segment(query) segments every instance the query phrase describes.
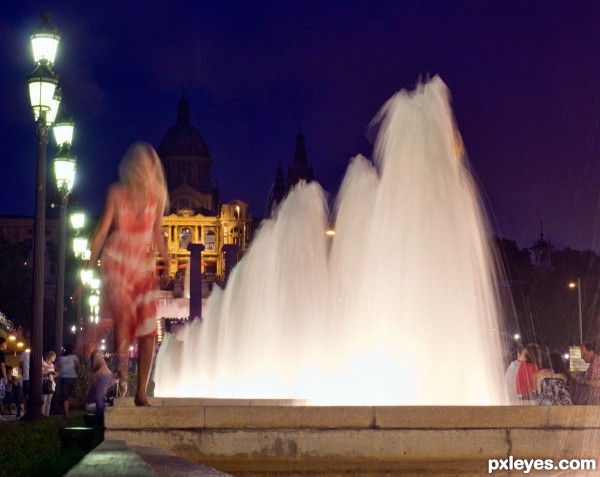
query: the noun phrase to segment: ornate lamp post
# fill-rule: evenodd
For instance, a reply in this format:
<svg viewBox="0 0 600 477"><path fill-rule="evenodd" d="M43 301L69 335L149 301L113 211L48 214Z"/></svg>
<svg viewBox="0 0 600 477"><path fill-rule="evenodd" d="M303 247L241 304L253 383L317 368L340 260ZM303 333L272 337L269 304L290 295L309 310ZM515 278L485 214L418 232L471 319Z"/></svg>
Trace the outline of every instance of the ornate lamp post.
<svg viewBox="0 0 600 477"><path fill-rule="evenodd" d="M25 419L41 417L41 386L42 382L41 369L43 341L44 272L45 238L46 176L46 151L48 139L48 131L54 119L60 98L57 91L58 77L53 73L52 69L60 37L56 28L50 24L50 14L42 14L42 22L31 36L31 40L36 68L28 77L28 82L31 105L37 125L37 166L33 260L33 295L34 299L31 329L31 353L30 380L31 390Z"/></svg>
<svg viewBox="0 0 600 477"><path fill-rule="evenodd" d="M76 157L71 152L71 148L73 133L73 120L69 119L57 120L53 128L58 149L54 162L57 187L61 200L59 226L59 241L55 312L55 349L57 353L61 352L63 341L64 290L66 234L66 211L68 203L68 196L72 189L75 177Z"/></svg>

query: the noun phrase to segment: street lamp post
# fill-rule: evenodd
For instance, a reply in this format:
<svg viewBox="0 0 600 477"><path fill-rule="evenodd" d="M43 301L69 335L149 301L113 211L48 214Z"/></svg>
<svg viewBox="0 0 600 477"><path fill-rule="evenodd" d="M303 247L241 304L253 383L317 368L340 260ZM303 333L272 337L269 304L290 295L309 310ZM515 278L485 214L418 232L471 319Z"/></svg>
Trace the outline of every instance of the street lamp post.
<svg viewBox="0 0 600 477"><path fill-rule="evenodd" d="M578 294L578 308L579 328L579 344L583 344L582 321L582 312L581 289L581 280L579 276L577 279L577 283L572 282L568 284L570 288L577 288Z"/></svg>
<svg viewBox="0 0 600 477"><path fill-rule="evenodd" d="M72 189L75 177L76 158L71 152L71 148L73 133L73 119L65 119L56 122L53 129L58 148L54 162L57 187L61 199L59 226L59 241L55 312L55 349L58 354L62 351L63 337L64 293L65 261L66 237L66 211L68 203L68 196Z"/></svg>
<svg viewBox="0 0 600 477"><path fill-rule="evenodd" d="M43 345L44 277L45 247L46 169L46 151L48 140L48 131L54 119L60 98L57 91L58 77L53 73L52 68L60 37L56 28L50 24L50 14L42 14L42 22L31 36L31 41L36 69L27 76L32 110L36 121L37 147L37 162L33 259L33 310L31 326L30 387L29 401L24 419L32 419L41 416L41 391L42 383L41 368Z"/></svg>

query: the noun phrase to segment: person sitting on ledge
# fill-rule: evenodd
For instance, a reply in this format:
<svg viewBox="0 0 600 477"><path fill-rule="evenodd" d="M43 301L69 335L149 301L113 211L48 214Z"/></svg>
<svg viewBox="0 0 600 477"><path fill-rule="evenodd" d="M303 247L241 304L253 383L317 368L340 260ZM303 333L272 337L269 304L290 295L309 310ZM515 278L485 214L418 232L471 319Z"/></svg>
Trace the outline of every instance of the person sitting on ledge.
<svg viewBox="0 0 600 477"><path fill-rule="evenodd" d="M563 358L560 354L554 352L549 354L544 353L542 357L542 369L534 375L535 387L538 395L536 404L541 405L573 405L571 396L567 388L568 371Z"/></svg>
<svg viewBox="0 0 600 477"><path fill-rule="evenodd" d="M597 354L596 345L591 342L587 342L580 345L581 357L585 362L589 363L589 367L582 376L581 374L575 376L574 380L576 384L575 399L575 403L581 405L596 405L600 404L600 355Z"/></svg>
<svg viewBox="0 0 600 477"><path fill-rule="evenodd" d="M103 415L105 406L105 398L109 387L113 381L113 374L108 367L100 350L91 343L86 346L86 359L89 355L92 371L92 377L90 386L88 392L86 402L95 404L95 413L99 415Z"/></svg>

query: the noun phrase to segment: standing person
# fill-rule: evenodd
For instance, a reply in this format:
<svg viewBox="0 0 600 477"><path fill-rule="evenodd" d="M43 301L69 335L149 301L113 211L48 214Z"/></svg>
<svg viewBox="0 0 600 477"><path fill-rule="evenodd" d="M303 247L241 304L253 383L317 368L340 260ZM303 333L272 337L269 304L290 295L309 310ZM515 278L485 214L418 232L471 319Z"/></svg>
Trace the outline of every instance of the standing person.
<svg viewBox="0 0 600 477"><path fill-rule="evenodd" d="M575 377L576 387L575 398L576 404L585 405L596 405L600 404L600 356L597 352L596 345L591 342L587 342L580 345L581 358L590 365L583 375Z"/></svg>
<svg viewBox="0 0 600 477"><path fill-rule="evenodd" d="M14 380L13 385L13 402L15 406L16 412L16 416L17 418L21 417L21 409L23 389L22 384L22 376L20 376Z"/></svg>
<svg viewBox="0 0 600 477"><path fill-rule="evenodd" d="M12 414L13 395L14 383L15 379L12 375L12 366L6 366L6 371L8 379L5 388L5 392L2 403L2 410L1 414L10 415Z"/></svg>
<svg viewBox="0 0 600 477"><path fill-rule="evenodd" d="M536 397L535 387L535 383L533 378L534 374L538 372L540 368L542 351L539 345L535 343L531 343L526 346L524 360L519 367L516 378L516 391L522 404L535 404Z"/></svg>
<svg viewBox="0 0 600 477"><path fill-rule="evenodd" d="M6 350L8 344L4 337L0 337L0 381L1 379L4 388L8 383L8 378L6 368L6 360L4 351Z"/></svg>
<svg viewBox="0 0 600 477"><path fill-rule="evenodd" d="M42 375L43 379L47 379L50 383L49 389L44 390L44 386L42 386L42 399L43 397L42 414L45 416L50 416L50 411L52 398L55 388L55 379L58 375L55 370L54 366L54 362L56 358L56 355L54 351L48 351L45 356L42 362Z"/></svg>
<svg viewBox="0 0 600 477"><path fill-rule="evenodd" d="M69 418L69 410L70 404L69 399L75 395L75 390L77 382L78 372L80 364L79 359L73 352L73 345L67 343L64 353L58 360L58 364L60 371L60 392L63 402L63 406L65 417Z"/></svg>
<svg viewBox="0 0 600 477"><path fill-rule="evenodd" d="M515 358L510 364L507 369L505 376L505 388L507 393L509 404L519 404L519 400L516 389L516 379L519 367L524 360L524 346L517 346Z"/></svg>
<svg viewBox="0 0 600 477"><path fill-rule="evenodd" d="M156 311L156 298L157 284L154 275L154 248L168 262L169 258L164 239L162 228L163 213L168 210L168 199L164 173L159 157L151 145L144 143L135 143L128 150L122 160L119 169L120 182L109 187L104 210L91 244L91 254L87 267L97 263L100 257L100 271L103 285L101 305L103 318L111 320L114 326L115 346L119 359L120 369L124 371L128 369L128 350L131 340L135 337L138 343L138 381L134 403L138 406L149 406L146 391L153 358L155 338L157 334ZM74 295L78 300L82 291L81 284Z"/></svg>
<svg viewBox="0 0 600 477"><path fill-rule="evenodd" d="M24 408L23 412L25 412L25 407L28 402L30 391L30 382L29 378L30 364L30 350L26 350L19 356L19 365L21 376L22 381L23 403Z"/></svg>

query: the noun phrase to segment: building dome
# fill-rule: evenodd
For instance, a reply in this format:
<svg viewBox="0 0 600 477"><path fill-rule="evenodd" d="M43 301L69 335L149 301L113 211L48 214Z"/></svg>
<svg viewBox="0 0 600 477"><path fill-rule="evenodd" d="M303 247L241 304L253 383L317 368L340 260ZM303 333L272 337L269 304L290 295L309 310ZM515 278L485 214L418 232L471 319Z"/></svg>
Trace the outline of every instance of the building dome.
<svg viewBox="0 0 600 477"><path fill-rule="evenodd" d="M176 124L170 127L161 141L157 151L159 155L163 160L169 157L183 157L190 156L195 157L210 158L209 149L203 137L198 129L190 122L190 107L184 95L178 104L178 115Z"/></svg>

